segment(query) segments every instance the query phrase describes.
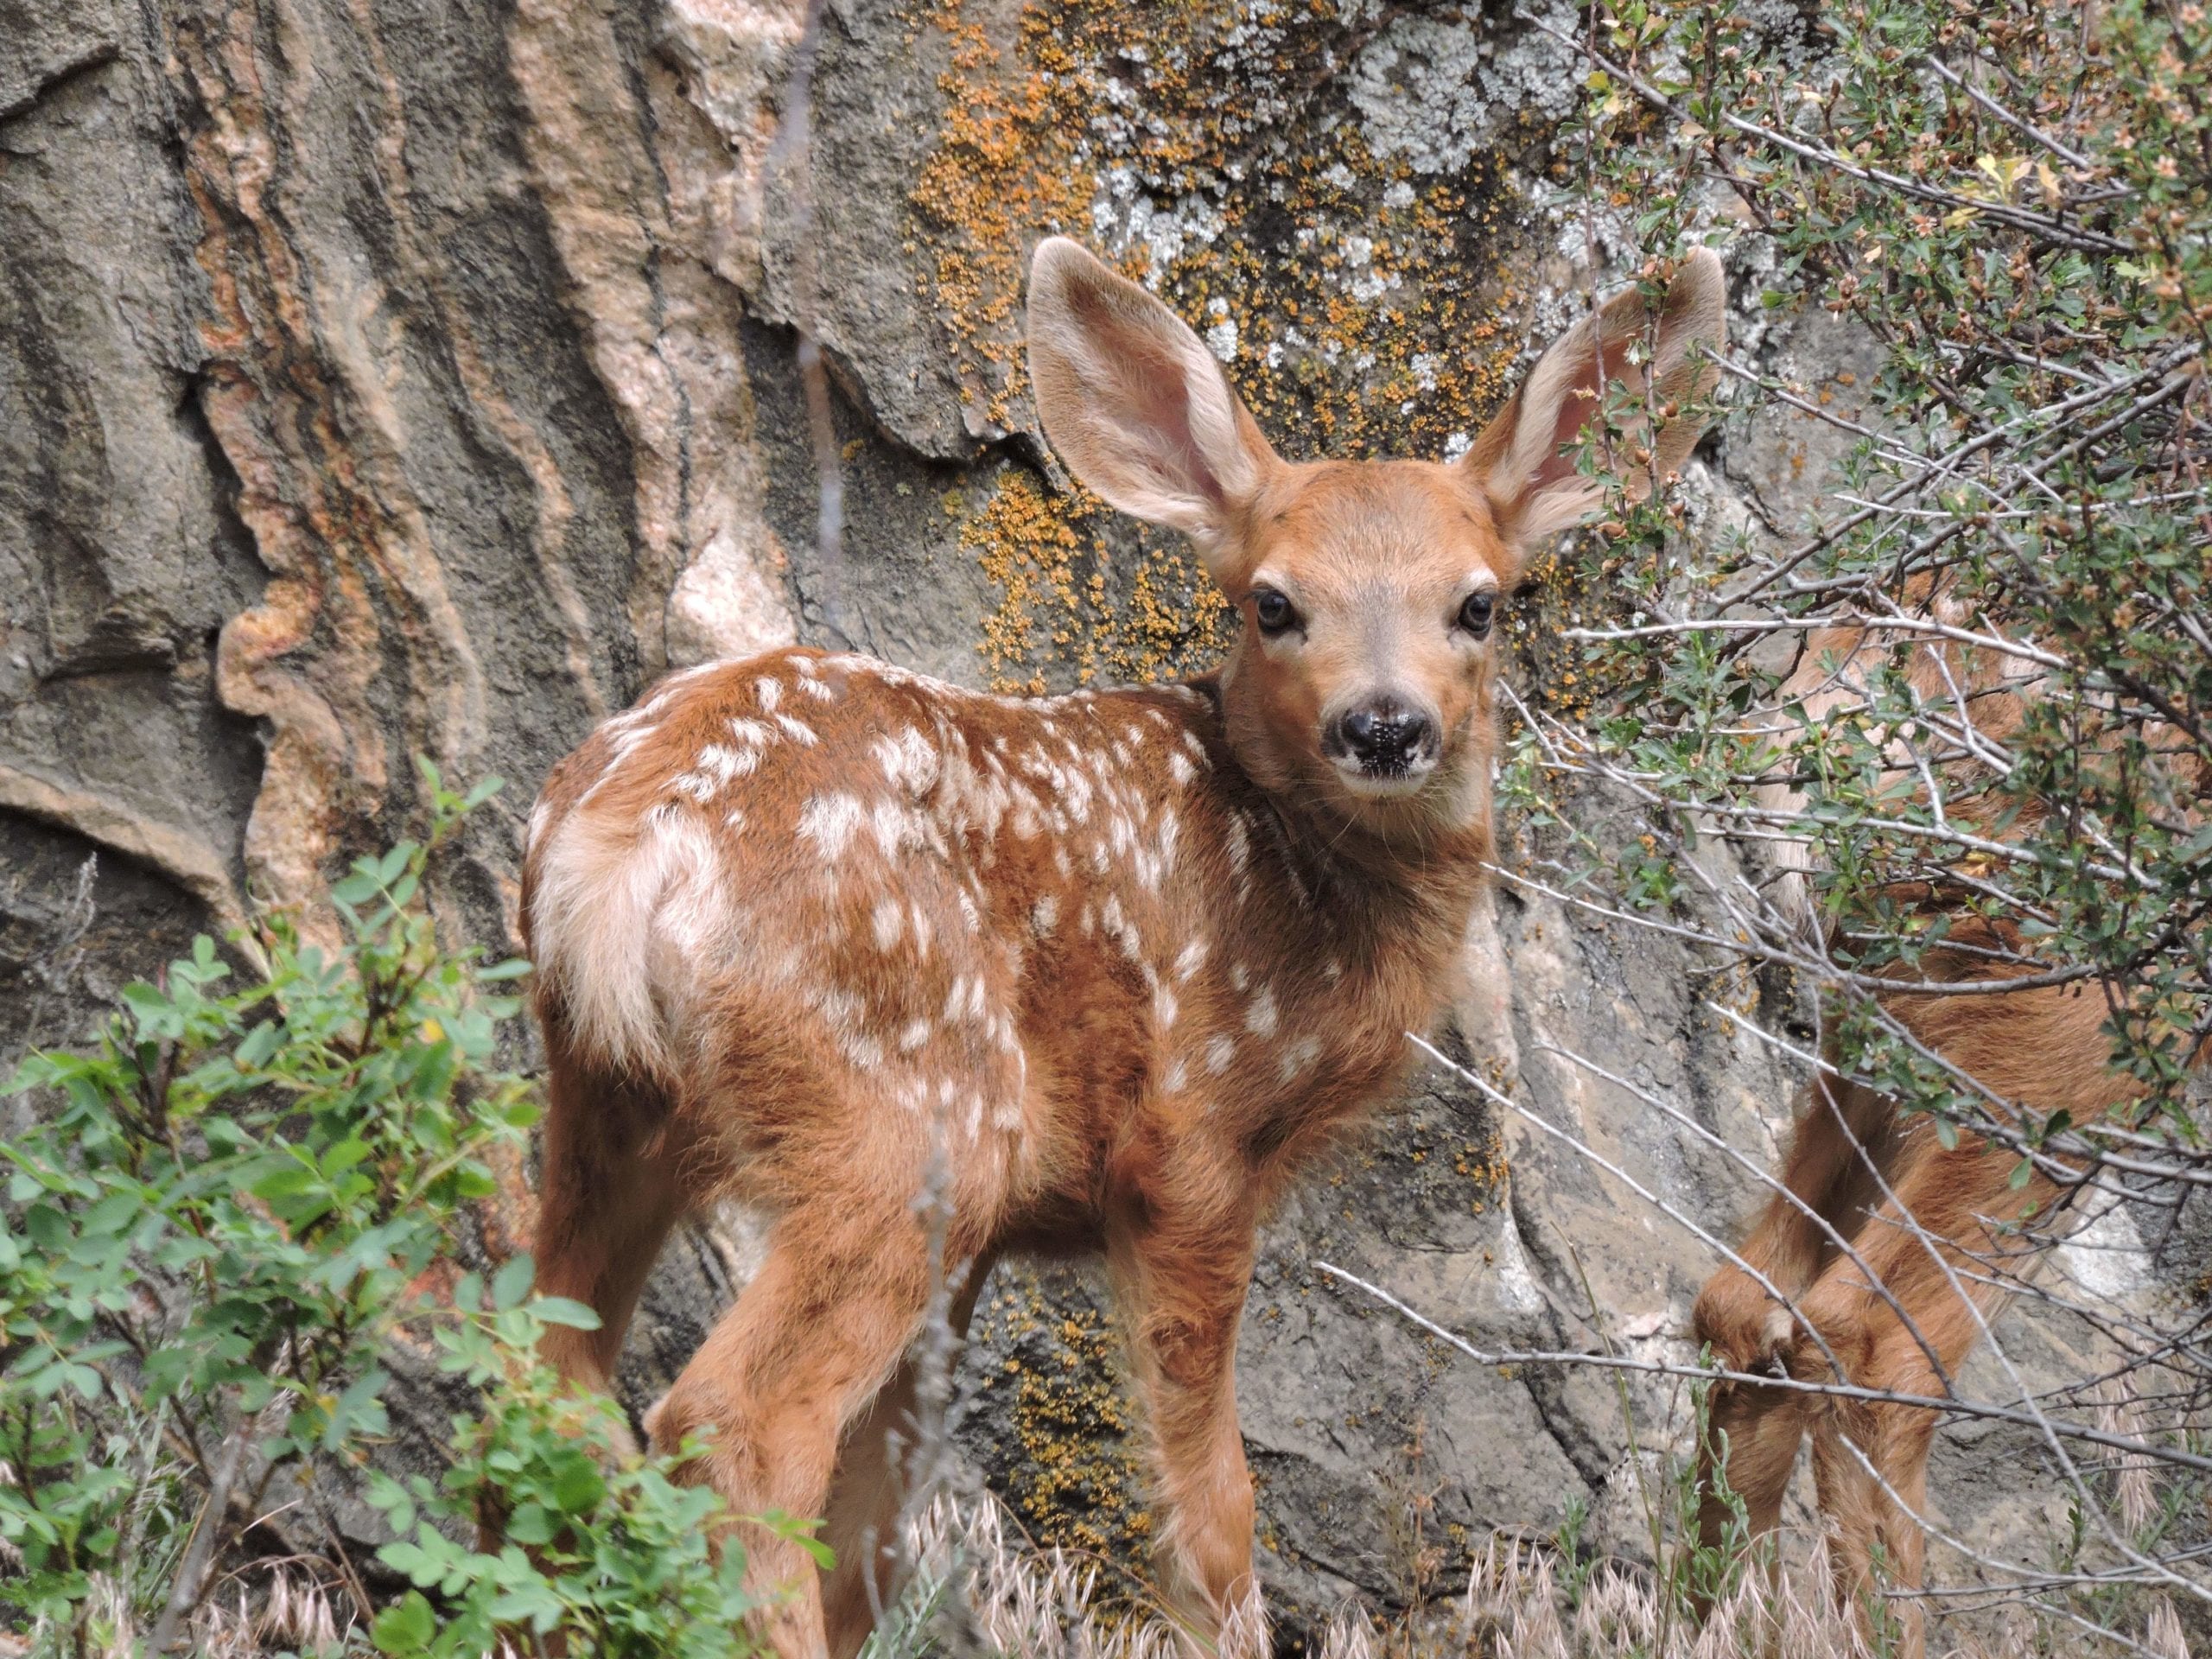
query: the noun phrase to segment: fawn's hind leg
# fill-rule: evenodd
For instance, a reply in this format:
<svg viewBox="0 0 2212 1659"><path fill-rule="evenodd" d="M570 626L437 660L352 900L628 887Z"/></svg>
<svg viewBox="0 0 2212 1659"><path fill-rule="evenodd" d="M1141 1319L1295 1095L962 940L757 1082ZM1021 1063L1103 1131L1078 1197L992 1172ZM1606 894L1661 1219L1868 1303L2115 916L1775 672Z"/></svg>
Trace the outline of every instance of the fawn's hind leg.
<svg viewBox="0 0 2212 1659"><path fill-rule="evenodd" d="M1813 1462L1821 1510L1829 1522L1838 1598L1859 1622L1872 1645L1882 1649L1877 1628L1886 1624L1895 1632L1887 1649L1899 1659L1921 1659L1925 1651L1924 1611L1910 1592L1889 1601L1882 1598L1878 1577L1904 1592L1917 1592L1923 1581L1924 1536L1917 1516L1926 1512L1926 1465L1936 1420L1927 1409L1829 1400L1814 1415Z"/></svg>
<svg viewBox="0 0 2212 1659"><path fill-rule="evenodd" d="M723 1497L737 1522L776 1513L800 1519L823 1516L842 1432L893 1376L920 1326L928 1295L926 1246L911 1208L902 1201L872 1204L842 1194L816 1198L779 1219L762 1268L691 1360L656 1409L651 1428L656 1450L672 1453L692 1434L709 1441L687 1476L709 1484ZM766 1631L782 1659L817 1659L826 1651L820 1578L806 1552L766 1529L746 1524L749 1581L757 1593L787 1592L766 1621Z"/></svg>
<svg viewBox="0 0 2212 1659"><path fill-rule="evenodd" d="M548 1104L543 1129L539 1211L534 1251L539 1293L575 1300L593 1308L602 1322L595 1331L549 1326L540 1352L564 1379L579 1387L610 1393L625 1331L667 1233L686 1208L669 1103L658 1090L636 1079L618 1078L580 1062L560 1033L556 1020L545 1021L549 1053Z"/></svg>
<svg viewBox="0 0 2212 1659"><path fill-rule="evenodd" d="M874 1628L876 1609L888 1609L901 1587L897 1573L905 1544L898 1531L908 1500L922 1495L915 1491L920 1387L927 1364L955 1364L992 1262L979 1258L955 1278L945 1314L947 1351L939 1357L928 1352L934 1334L925 1329L888 1382L849 1426L840 1446L822 1536L836 1554L836 1566L823 1583L826 1643L832 1659L852 1659Z"/></svg>
<svg viewBox="0 0 2212 1659"><path fill-rule="evenodd" d="M1749 1537L1756 1538L1776 1527L1806 1423L1805 1400L1799 1393L1726 1379L1712 1385L1708 1422L1698 1449L1699 1529L1701 1544L1713 1549L1725 1542L1734 1509L1722 1495L1722 1482L1744 1504ZM1725 1370L1753 1376L1778 1370L1777 1357L1787 1351L1796 1325L1789 1312L1745 1270L1732 1263L1718 1271L1702 1289L1693 1311L1693 1326L1700 1342ZM1799 1295L1810 1272L1799 1264L1817 1260L1817 1228L1799 1211L1777 1198L1740 1253L1787 1296Z"/></svg>
<svg viewBox="0 0 2212 1659"><path fill-rule="evenodd" d="M1692 1316L1697 1336L1726 1370L1748 1374L1781 1373L1800 1333L1796 1317L1767 1287L1799 1305L1841 1252L1835 1240L1864 1224L1864 1207L1878 1186L1869 1160L1889 1150L1894 1109L1884 1097L1855 1084L1821 1077L1802 1094L1780 1181L1738 1253L1741 1262L1723 1265L1702 1287ZM1745 1505L1750 1535L1756 1537L1777 1526L1787 1486L1808 1420L1810 1404L1803 1393L1732 1381L1714 1385L1707 1441L1700 1446L1700 1540L1708 1548L1722 1543L1732 1511L1719 1492L1719 1474Z"/></svg>
<svg viewBox="0 0 2212 1659"><path fill-rule="evenodd" d="M1724 1543L1734 1510L1722 1493L1722 1484L1744 1503L1748 1538L1756 1539L1779 1525L1782 1505L1807 1422L1807 1409L1802 1395L1746 1383L1719 1383L1712 1390L1707 1440L1699 1449L1700 1540L1707 1548Z"/></svg>

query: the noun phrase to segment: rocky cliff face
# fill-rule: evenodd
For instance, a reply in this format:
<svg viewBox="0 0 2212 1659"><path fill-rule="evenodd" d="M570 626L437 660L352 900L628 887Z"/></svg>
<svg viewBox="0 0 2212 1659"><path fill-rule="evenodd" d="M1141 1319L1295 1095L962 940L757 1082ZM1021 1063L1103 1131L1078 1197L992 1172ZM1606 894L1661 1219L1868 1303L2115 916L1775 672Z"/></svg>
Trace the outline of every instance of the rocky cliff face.
<svg viewBox="0 0 2212 1659"><path fill-rule="evenodd" d="M550 765L665 668L797 638L851 644L932 673L1013 687L1160 674L1205 662L1219 644L1220 613L1179 547L1109 516L1062 475L1038 438L1019 363L1020 270L1044 230L1081 234L1191 316L1286 453L1458 453L1607 252L1602 231L1549 219L1548 138L1576 71L1503 8L1052 0L830 0L811 54L810 141L778 144L804 25L797 1L0 0L0 1052L78 1034L116 984L257 904L308 905L321 873L404 829L417 797L410 756L512 786L478 822L440 899L455 932L512 944L520 820ZM1395 1599L1451 1577L1456 1552L1497 1527L1549 1531L1584 1504L1605 1545L1641 1548L1652 1447L1679 1439L1685 1408L1671 1385L1471 1363L1319 1272L1318 1259L1372 1280L1490 1349L1592 1347L1681 1357L1688 1300L1712 1260L1691 1232L1562 1141L1431 1066L1401 1109L1277 1217L1245 1324L1241 1379L1270 1583L1299 1618L1354 1592ZM1469 1064L1708 1230L1726 1234L1755 1194L1749 1175L1638 1094L1659 1095L1760 1163L1786 1124L1793 1070L1716 1007L1789 1013L1789 988L1745 981L1681 942L1510 887L1478 940L1459 1032ZM960 1446L1041 1537L1119 1550L1144 1533L1130 1431L1095 1292L1080 1274L1008 1269L990 1288L961 1381ZM708 1226L672 1249L625 1373L641 1400L664 1383L747 1271L744 1241ZM1727 434L1695 480L1709 522L1789 526L1822 469L1793 432ZM1949 1440L1935 1484L1949 1517L1984 1535L2028 1523L2017 1435ZM834 560L817 548L817 472L793 343L804 321L827 348L845 536ZM1556 696L1540 591L1512 623L1529 696ZM1835 372L1837 342L1776 335L1764 346L1813 381ZM1626 808L1594 799L1576 809L1603 835L1637 833Z"/></svg>

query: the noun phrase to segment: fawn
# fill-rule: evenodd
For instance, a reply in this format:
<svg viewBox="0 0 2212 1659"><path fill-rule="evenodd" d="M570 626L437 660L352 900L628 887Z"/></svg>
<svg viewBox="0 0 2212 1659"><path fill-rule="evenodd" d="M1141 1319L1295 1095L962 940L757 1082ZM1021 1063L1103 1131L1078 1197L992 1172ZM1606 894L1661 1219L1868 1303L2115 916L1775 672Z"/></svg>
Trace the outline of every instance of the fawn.
<svg viewBox="0 0 2212 1659"><path fill-rule="evenodd" d="M1045 432L1072 471L1114 507L1185 533L1240 616L1240 634L1220 672L1185 683L1025 699L980 694L859 657L793 649L675 674L556 768L532 816L523 899L550 1072L537 1254L542 1287L595 1307L601 1327L548 1335L549 1359L576 1383L606 1389L637 1296L671 1224L722 1198L758 1207L771 1227L765 1264L647 1420L657 1446L712 1431L691 1473L727 1496L734 1513L822 1516L839 1563L826 1586L790 1543L748 1535L756 1582L795 1585L768 1624L780 1654L854 1653L869 1629L902 1484L893 1435L911 1408L934 1249L955 1286L956 1328L1001 1252L1103 1251L1155 1452L1169 1592L1194 1633L1221 1651L1253 1651L1264 1639L1251 1562L1254 1506L1235 1408L1233 1357L1262 1214L1294 1172L1387 1093L1448 996L1490 853L1497 611L1535 547L1596 506L1602 490L1563 453L1617 381L1657 409L1703 396L1723 334L1724 279L1709 251L1681 262L1658 306L1629 293L1569 331L1462 461L1287 463L1275 455L1201 341L1161 303L1065 238L1035 251L1028 306L1030 366ZM1677 469L1700 433L1688 416L1637 426L1626 440L1647 480Z"/></svg>
<svg viewBox="0 0 2212 1659"><path fill-rule="evenodd" d="M1794 1304L1785 1308L1738 1265L1726 1265L1705 1284L1694 1310L1694 1331L1729 1370L1940 1398L2006 1294L2038 1252L2024 1218L2046 1216L2062 1188L2040 1165L2021 1188L2010 1185L2018 1156L1965 1132L1946 1148L1928 1116L1904 1117L1891 1098L1827 1071L1806 1089L1779 1180L1738 1254ZM1897 1589L1923 1586L1927 1463L1937 1417L1931 1409L1723 1382L1713 1389L1700 1528L1708 1545L1723 1538L1732 1513L1713 1476L1720 1464L1756 1536L1775 1527L1801 1440L1810 1431L1819 1507L1832 1529L1839 1592L1866 1616L1878 1561ZM2110 1066L2112 1005L2100 986L2077 982L1982 994L1882 993L1881 1006L1916 1041L2001 1101L2088 1123L2142 1093L2142 1084ZM1918 738L1950 751L1930 774L1912 770L1903 734L1891 736L1892 782L1942 778L1950 817L1993 836L2027 823L2027 812L1988 802L1969 733L2000 744L2018 729L2037 687L2017 658L1937 637L1912 645L1904 676L1923 711ZM1933 884L1891 888L1898 909L1944 916L1946 943L1886 977L1953 984L2023 979L2049 969L2013 920L1970 912ZM1899 645L1899 632L1878 626L1815 632L1778 697L1815 722L1840 703L1866 696L1873 669ZM1907 606L1955 629L1972 624L1964 611L1921 576L1907 588ZM1897 1651L1911 1659L1925 1651L1924 1612L1909 1595L1896 1603ZM1803 806L1789 785L1767 785L1760 795L1777 817ZM1803 869L1805 848L1794 843L1785 863Z"/></svg>

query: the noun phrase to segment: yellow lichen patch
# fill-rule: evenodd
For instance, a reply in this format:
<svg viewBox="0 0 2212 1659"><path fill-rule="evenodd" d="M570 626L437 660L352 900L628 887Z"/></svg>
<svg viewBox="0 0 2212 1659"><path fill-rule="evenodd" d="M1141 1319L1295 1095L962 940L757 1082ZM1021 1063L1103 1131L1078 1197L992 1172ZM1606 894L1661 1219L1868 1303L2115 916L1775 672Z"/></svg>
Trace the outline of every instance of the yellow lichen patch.
<svg viewBox="0 0 2212 1659"><path fill-rule="evenodd" d="M1454 1159L1452 1169L1474 1186L1476 1195L1469 1200L1469 1213L1480 1216L1503 1185L1510 1172L1503 1137L1493 1128L1482 1140L1465 1141Z"/></svg>
<svg viewBox="0 0 2212 1659"><path fill-rule="evenodd" d="M977 1345L997 1356L980 1382L986 1393L1011 1398L994 1414L1011 1427L1013 1445L995 1449L992 1483L1037 1542L1100 1558L1126 1589L1116 1599L1134 1607L1147 1574L1153 1522L1146 1506L1138 1418L1119 1376L1120 1342L1108 1319L1065 1283L1046 1283L1033 1272L1010 1273L977 1315Z"/></svg>
<svg viewBox="0 0 2212 1659"><path fill-rule="evenodd" d="M928 21L950 41L944 128L910 198L924 237L922 289L944 322L979 429L1023 421L1020 313L1026 251L1046 232L1073 232L1159 295L1215 345L1238 392L1287 457L1440 454L1464 447L1508 391L1523 339L1508 270L1519 247L1521 212L1501 157L1480 155L1457 173L1422 175L1370 153L1357 121L1331 112L1329 91L1366 36L1335 8L1249 0L1207 8L1161 0L942 1ZM1017 688L1182 671L1227 644L1212 591L1181 554L1148 539L1140 569L1116 574L1101 538L1103 511L1085 495L1060 500L1005 477L964 535L1002 595L980 645L991 679Z"/></svg>
<svg viewBox="0 0 2212 1659"><path fill-rule="evenodd" d="M1532 588L1509 615L1507 636L1516 648L1524 671L1516 676L1516 686L1525 702L1570 723L1579 723L1589 715L1596 687L1581 673L1581 647L1554 637L1562 619L1605 615L1605 597L1585 563L1562 555L1546 559L1535 573Z"/></svg>
<svg viewBox="0 0 2212 1659"><path fill-rule="evenodd" d="M982 0L948 0L936 20L955 42L945 128L912 197L932 236L936 300L970 367L992 366L1001 390L1014 385L1019 342L1014 334L1027 246L1048 230L1096 238L1092 207L1130 189L1156 207L1151 223L1173 219L1179 198L1200 205L1188 235L1178 228L1160 242L1108 230L1125 245L1100 249L1202 328L1234 328L1232 377L1272 430L1347 454L1433 452L1496 406L1520 335L1502 323L1518 299L1497 277L1517 243L1518 209L1495 158L1479 158L1459 174L1423 176L1371 156L1355 121L1319 122L1296 147L1259 144L1268 103L1302 98L1329 74L1351 36L1340 22L1260 3L1230 9L1064 0L1024 7L1003 50L975 17ZM1264 63L1234 58L1224 42L1255 24L1280 29L1280 48Z"/></svg>
<svg viewBox="0 0 2212 1659"><path fill-rule="evenodd" d="M1109 510L1085 489L1053 497L1027 469L1008 464L999 472L989 500L961 527L962 544L976 552L1001 598L983 623L982 648L988 681L995 690L1041 693L1049 689L1048 672L1057 668L1077 683L1147 682L1204 667L1226 649L1232 617L1187 550L1162 538L1147 537L1124 591L1109 580L1113 560L1103 533Z"/></svg>
<svg viewBox="0 0 2212 1659"><path fill-rule="evenodd" d="M1022 390L1013 326L1022 290L1022 257L1040 227L1078 225L1090 195L1090 181L1077 166L1073 145L1081 124L1068 105L1069 88L1052 73L1010 72L1003 52L964 0L949 0L931 21L951 39L951 64L941 79L947 111L938 143L910 195L924 223L932 229L931 271L921 285L950 334L951 349L975 412L994 427L1007 425L1009 398ZM1025 12L1018 27L1025 45L1050 55L1052 49L1034 14Z"/></svg>

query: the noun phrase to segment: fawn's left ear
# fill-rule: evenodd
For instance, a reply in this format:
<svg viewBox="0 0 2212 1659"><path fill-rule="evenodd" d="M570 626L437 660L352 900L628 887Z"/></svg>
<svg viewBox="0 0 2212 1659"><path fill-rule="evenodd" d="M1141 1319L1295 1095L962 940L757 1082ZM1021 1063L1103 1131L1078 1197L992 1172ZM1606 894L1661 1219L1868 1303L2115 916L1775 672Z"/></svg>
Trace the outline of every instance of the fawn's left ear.
<svg viewBox="0 0 2212 1659"><path fill-rule="evenodd" d="M1039 244L1033 260L1027 314L1030 370L1043 426L1052 444L1077 476L1115 507L1189 536L1217 578L1246 507L1279 461L1230 389L1215 357L1188 327L1147 291L1111 271L1074 242L1057 236Z"/></svg>
<svg viewBox="0 0 2212 1659"><path fill-rule="evenodd" d="M1577 324L1546 352L1504 409L1487 426L1461 465L1484 492L1502 534L1523 563L1548 537L1581 520L1602 504L1602 486L1576 471L1573 454L1560 452L1600 419L1605 392L1616 380L1625 385L1638 410L1628 417L1619 442L1631 451L1648 444L1654 451L1651 462L1617 466L1632 500L1643 499L1655 474L1662 480L1680 470L1708 423L1691 416L1687 406L1708 394L1719 376L1714 360L1726 345L1726 277L1718 254L1700 247L1682 261L1655 311L1638 289L1619 296ZM1671 405L1679 411L1652 436L1645 407ZM1648 341L1651 355L1641 364L1631 362L1631 346Z"/></svg>

